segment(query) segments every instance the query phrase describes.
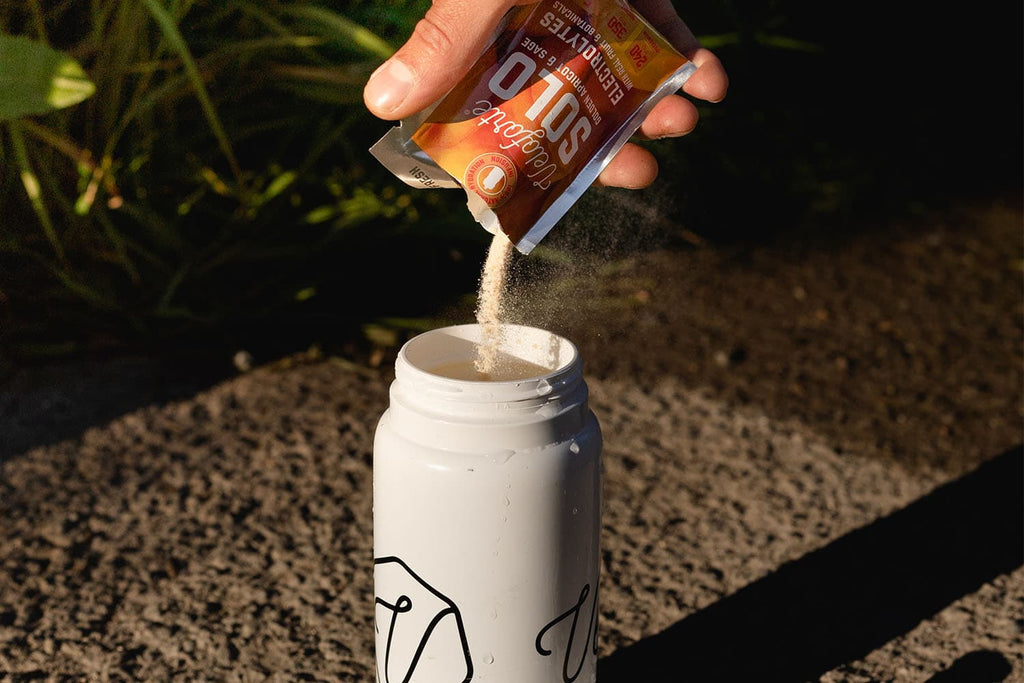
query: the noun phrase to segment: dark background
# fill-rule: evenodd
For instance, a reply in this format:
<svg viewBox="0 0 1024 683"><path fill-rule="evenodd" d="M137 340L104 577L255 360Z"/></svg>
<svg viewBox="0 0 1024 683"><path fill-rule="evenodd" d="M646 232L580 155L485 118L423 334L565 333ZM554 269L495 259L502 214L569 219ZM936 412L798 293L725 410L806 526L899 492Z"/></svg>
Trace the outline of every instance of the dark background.
<svg viewBox="0 0 1024 683"><path fill-rule="evenodd" d="M615 226L593 225L588 244L621 243L616 229L644 235L628 248L687 248L697 237L705 246L751 244L813 236L822 240L878 230L894 217L919 215L964 201L1004 200L1018 207L1021 184L1021 9L1018 3L975 3L952 12L927 3L712 2L677 8L722 59L731 77L731 92L722 104L701 105L702 121L694 133L684 139L651 143L663 166L657 183L638 197L659 208L656 228L643 216ZM302 204L280 201L248 217L217 196L171 227L194 249L167 249L140 236L141 247L165 254L166 272L130 277L111 271L108 254L90 250L82 234L102 234L103 226L85 220L56 230L67 237L71 272L107 297L103 306L75 291L46 267L47 248L5 155L0 231L15 249L0 250L0 343L5 369L78 357L128 353L179 354L220 367L240 348L262 361L313 346L361 359L472 296L488 236L473 223L457 192L410 192L414 214L396 208L310 228L301 219L323 191L322 178L339 173L344 192L363 186L387 200L401 190L364 150L391 125L368 117L357 97L358 82L339 101L314 103L266 91L256 65L231 67L248 82L245 90L221 72L207 84L231 135L264 107L290 107L299 116L285 134L240 137L235 149L245 169L294 168L334 121L348 126L305 171ZM168 216L196 184L184 167L207 164L227 174L210 135L183 136L182 130L203 123L195 103L183 95L151 124L162 169L123 182L155 216ZM422 3L326 3L399 45L422 13ZM197 56L213 51L208 4L198 3L179 24ZM365 75L379 60L352 57L343 47L320 56ZM51 38L73 47L78 37L67 16L53 22ZM115 228L136 237L139 222L112 211ZM28 20L13 13L8 31L31 33ZM82 61L89 73L101 57L85 54ZM127 158L142 133L121 145ZM190 267L198 253L214 265ZM550 243L566 252L572 249L552 237Z"/></svg>

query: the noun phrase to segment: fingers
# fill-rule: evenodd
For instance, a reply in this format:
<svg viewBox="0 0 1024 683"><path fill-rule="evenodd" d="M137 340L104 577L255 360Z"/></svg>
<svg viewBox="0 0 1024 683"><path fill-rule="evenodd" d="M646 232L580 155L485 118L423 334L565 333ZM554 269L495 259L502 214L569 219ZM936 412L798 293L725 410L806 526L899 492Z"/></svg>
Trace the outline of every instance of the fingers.
<svg viewBox="0 0 1024 683"><path fill-rule="evenodd" d="M695 105L685 98L678 95L669 95L657 103L645 119L638 132L640 137L647 139L656 139L676 137L688 134L696 127L699 118L698 111Z"/></svg>
<svg viewBox="0 0 1024 683"><path fill-rule="evenodd" d="M378 117L390 120L403 118L427 107L452 88L480 54L500 19L514 3L510 0L435 0L406 43L371 76L364 90L364 100L369 110Z"/></svg>
<svg viewBox="0 0 1024 683"><path fill-rule="evenodd" d="M488 41L494 28L510 6L519 4L519 0L435 0L406 43L372 75L364 91L364 99L369 110L380 118L392 120L406 117L429 106L447 92L470 67ZM698 69L684 86L683 90L693 96L712 102L720 101L725 96L728 86L728 78L719 60L709 51L700 47L696 37L679 17L669 0L636 0L634 4L672 43L694 62Z"/></svg>
<svg viewBox="0 0 1024 683"><path fill-rule="evenodd" d="M470 68L489 40L495 27L508 9L524 0L435 0L405 44L372 75L364 90L364 100L369 110L378 117L390 120L405 118L428 107L454 86ZM683 92L712 103L722 100L728 89L728 78L721 63L713 53L704 48L676 12L670 0L634 0L633 5L698 67L683 87ZM601 173L597 184L635 189L647 187L657 177L658 165L651 153L630 142L622 148ZM697 125L697 108L683 96L671 95L658 103L646 118L639 131L641 137L652 139L685 135Z"/></svg>
<svg viewBox="0 0 1024 683"><path fill-rule="evenodd" d="M698 48L687 55L698 68L696 72L686 81L683 87L683 91L697 98L714 103L719 102L725 98L729 84L728 77L724 68L718 58L710 51L705 48Z"/></svg>
<svg viewBox="0 0 1024 683"><path fill-rule="evenodd" d="M697 70L683 86L683 91L695 97L711 102L719 102L724 98L728 89L728 77L722 64L712 52L700 46L699 41L677 13L670 0L636 0L631 4L653 25L685 56L697 66Z"/></svg>
<svg viewBox="0 0 1024 683"><path fill-rule="evenodd" d="M608 164L598 177L597 184L602 186L619 187L629 189L642 189L653 183L658 173L658 165L654 156L646 150L632 143L627 143L622 148Z"/></svg>

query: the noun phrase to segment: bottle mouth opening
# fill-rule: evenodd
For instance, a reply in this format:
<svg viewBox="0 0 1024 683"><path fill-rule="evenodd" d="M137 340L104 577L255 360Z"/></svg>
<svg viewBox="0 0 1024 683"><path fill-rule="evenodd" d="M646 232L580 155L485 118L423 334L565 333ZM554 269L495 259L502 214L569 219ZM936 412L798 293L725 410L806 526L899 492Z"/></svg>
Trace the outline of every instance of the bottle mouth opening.
<svg viewBox="0 0 1024 683"><path fill-rule="evenodd" d="M465 382L477 385L489 385L550 380L565 373L578 363L579 355L575 345L567 339L547 330L521 325L501 325L495 360L489 372L481 373L475 366L483 336L483 328L475 323L435 329L421 334L407 342L400 352L396 370L400 373L407 368L418 375L456 382Z"/></svg>

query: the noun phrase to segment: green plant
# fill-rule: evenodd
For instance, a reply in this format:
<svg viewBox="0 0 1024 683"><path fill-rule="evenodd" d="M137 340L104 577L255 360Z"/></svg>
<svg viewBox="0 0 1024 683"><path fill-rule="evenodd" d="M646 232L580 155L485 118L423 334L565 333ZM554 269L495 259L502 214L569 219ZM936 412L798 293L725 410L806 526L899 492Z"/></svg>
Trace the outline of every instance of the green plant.
<svg viewBox="0 0 1024 683"><path fill-rule="evenodd" d="M58 260L64 261L65 255L46 204L42 198L39 180L26 149L21 118L32 115L40 115L77 104L91 95L96 88L86 77L80 65L72 58L43 44L21 36L0 35L0 62L5 68L0 71L0 121L5 123L15 167L25 193Z"/></svg>
<svg viewBox="0 0 1024 683"><path fill-rule="evenodd" d="M475 228L459 192L415 192L394 180L365 150L389 125L371 118L362 106L361 89L369 73L411 32L429 0L156 0L28 0L0 3L0 35L59 51L79 64L94 93L68 108L25 108L31 98L19 94L0 125L0 349L36 354L122 343L207 339L225 343L290 328L344 326L358 334L368 323L430 315L440 297L472 291L480 263L469 250L484 250L487 234ZM649 197L680 197L657 229L693 243L733 225L764 232L762 216L847 205L856 171L869 188L873 173L855 164L862 149L846 145L847 129L830 126L815 91L799 84L827 82L826 46L804 39L817 33L793 21L801 16L778 2L740 12L730 0L686 8L685 15L726 63L735 84L724 105L703 106L699 129L685 140L652 142L664 169ZM0 57L0 98L22 76ZM541 248L534 260L559 255Z"/></svg>
<svg viewBox="0 0 1024 683"><path fill-rule="evenodd" d="M401 40L424 9L422 2L348 3L345 13L305 0L143 0L139 4L105 0L82 3L32 1L0 6L0 72L15 84L0 104L0 165L0 307L6 303L7 342L39 349L128 335L144 338L202 333L314 299L320 291L307 270L309 261L331 255L344 262L371 231L377 241L401 232L444 199L417 197L369 162L364 148L386 127L365 113L360 94L367 75L392 51L385 37ZM13 69L5 44L67 57L61 64L81 64L72 82L52 104L71 104L72 96L91 95L72 108L38 107L19 68Z"/></svg>

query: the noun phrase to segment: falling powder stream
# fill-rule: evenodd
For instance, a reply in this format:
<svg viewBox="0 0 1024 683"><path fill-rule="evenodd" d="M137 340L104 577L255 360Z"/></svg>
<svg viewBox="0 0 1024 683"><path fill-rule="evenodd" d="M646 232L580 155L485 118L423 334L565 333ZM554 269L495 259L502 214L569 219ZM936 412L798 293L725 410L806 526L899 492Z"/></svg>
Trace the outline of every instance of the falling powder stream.
<svg viewBox="0 0 1024 683"><path fill-rule="evenodd" d="M490 374L495 370L501 343L501 319L503 315L503 303L506 275L513 246L512 242L499 230L492 240L481 276L476 315L477 321L481 328L481 336L474 367L479 373Z"/></svg>

